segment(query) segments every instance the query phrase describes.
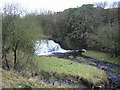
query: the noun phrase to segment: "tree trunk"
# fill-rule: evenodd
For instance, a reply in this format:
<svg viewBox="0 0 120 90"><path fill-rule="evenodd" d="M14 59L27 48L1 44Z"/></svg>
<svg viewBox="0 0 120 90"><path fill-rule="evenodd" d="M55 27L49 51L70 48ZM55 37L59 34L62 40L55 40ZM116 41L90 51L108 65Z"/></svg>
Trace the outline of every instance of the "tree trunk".
<svg viewBox="0 0 120 90"><path fill-rule="evenodd" d="M4 55L7 68L8 68L9 71L10 69L6 56L7 55Z"/></svg>
<svg viewBox="0 0 120 90"><path fill-rule="evenodd" d="M13 68L17 67L16 66L17 61L17 57L16 50L14 50L14 67Z"/></svg>
<svg viewBox="0 0 120 90"><path fill-rule="evenodd" d="M17 58L17 45L15 45L13 50L14 54L14 64L13 68L15 69L16 68Z"/></svg>

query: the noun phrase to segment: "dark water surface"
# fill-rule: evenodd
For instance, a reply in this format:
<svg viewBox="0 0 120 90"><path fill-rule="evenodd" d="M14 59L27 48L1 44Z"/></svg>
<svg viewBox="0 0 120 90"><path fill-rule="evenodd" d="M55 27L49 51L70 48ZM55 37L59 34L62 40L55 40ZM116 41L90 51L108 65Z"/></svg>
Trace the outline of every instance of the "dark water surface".
<svg viewBox="0 0 120 90"><path fill-rule="evenodd" d="M120 70L120 66L112 64L107 62L101 61L94 59L88 57L82 56L86 61L91 62L96 64L91 64L77 60L76 58L72 58L68 57L71 56L75 57L75 53L55 53L49 56L54 56L60 58L64 58L68 60L74 61L80 63L86 64L87 65L91 65L99 69L104 70L109 77L110 81L110 83L109 88L120 89L120 73L119 75L116 71L115 73L115 70ZM84 84L83 87L85 87Z"/></svg>

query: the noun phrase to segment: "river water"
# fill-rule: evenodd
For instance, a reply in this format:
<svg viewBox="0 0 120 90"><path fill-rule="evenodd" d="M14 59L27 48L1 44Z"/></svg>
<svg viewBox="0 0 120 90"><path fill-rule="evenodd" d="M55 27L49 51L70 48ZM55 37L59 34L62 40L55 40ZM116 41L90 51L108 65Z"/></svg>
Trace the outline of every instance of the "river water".
<svg viewBox="0 0 120 90"><path fill-rule="evenodd" d="M35 54L39 55L54 56L60 58L67 58L65 59L70 60L75 62L82 63L87 65L91 65L99 69L104 70L109 77L110 83L109 87L108 85L107 88L120 89L120 73L119 75L116 71L115 73L116 70L120 70L120 66L112 64L107 62L101 61L95 59L89 58L91 57L86 57L82 55L82 56L86 61L96 63L94 64L85 63L81 61L80 61L75 58L71 58L68 56L72 56L75 57L75 55L81 54L77 52L79 51L77 50L68 50L62 49L60 45L57 43L56 43L52 40L40 40L42 41L37 41L36 45L35 46L35 50L36 48ZM88 86L83 84L77 84L79 83L75 81L73 82L69 81L65 80L67 81L61 81L63 82L49 80L45 80L43 81L47 83L51 83L55 82L59 84L61 83L63 85L71 85L69 86L75 87L77 86L79 88L88 88Z"/></svg>

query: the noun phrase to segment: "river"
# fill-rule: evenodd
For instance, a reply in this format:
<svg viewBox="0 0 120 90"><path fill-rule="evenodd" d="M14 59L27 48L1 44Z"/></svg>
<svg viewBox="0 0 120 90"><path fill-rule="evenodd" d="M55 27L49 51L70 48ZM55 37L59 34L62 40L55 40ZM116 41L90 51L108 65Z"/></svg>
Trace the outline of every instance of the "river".
<svg viewBox="0 0 120 90"><path fill-rule="evenodd" d="M89 57L84 56L79 53L78 52L78 50L68 50L62 49L60 45L57 43L56 43L52 40L40 40L42 41L37 41L35 48L36 49L35 54L40 55L52 56L60 58L65 58L65 59L80 63L87 64L85 65L90 65L97 68L105 71L108 76L110 81L110 85L105 88L107 88L120 89L120 73L119 75L116 71L115 73L115 70L120 70L120 66L112 64L107 62L101 61L94 59L93 59ZM79 85L78 86L78 82L74 81L75 82L71 82L66 80L67 81L64 81L60 82L64 85L69 85L73 86L73 87L77 85L77 87L82 88L87 88L87 86L83 84ZM80 54L80 56L82 56L86 61L96 63L94 64L87 63L77 60L76 58L72 58L68 57L71 56L75 57L75 55L79 55ZM49 83L47 82L51 83L54 81L51 80L44 80L44 82ZM55 81L53 82L60 83L59 81ZM103 87L98 87L101 88Z"/></svg>

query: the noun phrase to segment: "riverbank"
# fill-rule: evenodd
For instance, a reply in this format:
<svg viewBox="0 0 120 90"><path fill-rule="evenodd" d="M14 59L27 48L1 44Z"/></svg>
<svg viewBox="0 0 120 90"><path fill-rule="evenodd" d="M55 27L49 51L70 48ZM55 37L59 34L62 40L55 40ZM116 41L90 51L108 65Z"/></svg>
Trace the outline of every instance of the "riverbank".
<svg viewBox="0 0 120 90"><path fill-rule="evenodd" d="M81 54L88 57L93 58L97 60L99 60L107 62L118 65L120 66L120 56L116 57L112 57L112 56L106 53L101 52L93 51L88 50L87 52Z"/></svg>
<svg viewBox="0 0 120 90"><path fill-rule="evenodd" d="M3 90L5 88L12 88L10 89L15 88L30 89L31 90L33 88L70 88L70 86L65 85L67 86L63 85L65 86L60 85L62 86L49 84L44 83L42 80L41 81L39 77L36 77L26 78L14 72L3 70L2 71L2 86Z"/></svg>
<svg viewBox="0 0 120 90"><path fill-rule="evenodd" d="M72 81L75 81L73 80L80 82L80 80L86 82L86 84L88 84L98 86L104 86L107 82L107 78L108 78L104 71L98 69L92 66L87 65L80 63L76 63L78 62L71 61L64 59L62 59L54 57L37 56L36 56L35 55L35 59L37 62L38 66L42 72L43 71L44 71L49 73L47 77L50 78L49 76L52 75L53 77L56 73L57 78L61 79L65 79L68 78Z"/></svg>
<svg viewBox="0 0 120 90"><path fill-rule="evenodd" d="M113 64L103 61L102 62L99 60L93 59L89 57L83 56L82 54L82 57L78 56L75 58L72 57L74 56L70 56L66 59L73 61L80 63L81 63L95 67L96 67L101 70L104 70L108 76L110 80L108 81L110 81L109 86L108 88L112 88L116 89L120 88L120 82L119 84L120 80L120 75L119 70L120 72L120 66Z"/></svg>

